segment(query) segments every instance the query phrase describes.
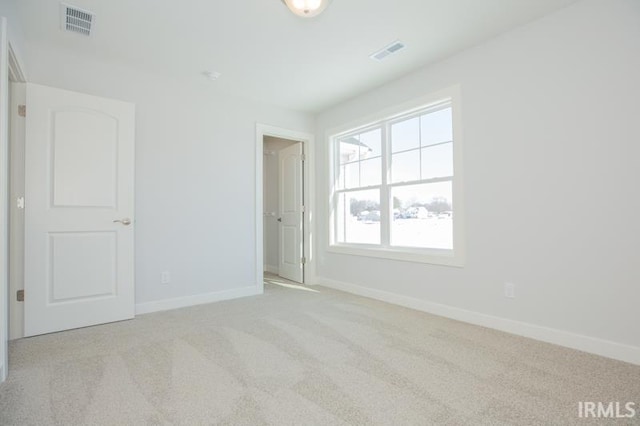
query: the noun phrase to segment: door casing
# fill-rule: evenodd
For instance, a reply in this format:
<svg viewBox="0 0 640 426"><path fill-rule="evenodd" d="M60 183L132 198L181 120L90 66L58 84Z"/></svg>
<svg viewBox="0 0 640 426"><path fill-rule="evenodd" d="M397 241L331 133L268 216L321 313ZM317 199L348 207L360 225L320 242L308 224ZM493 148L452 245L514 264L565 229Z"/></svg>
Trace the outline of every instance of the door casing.
<svg viewBox="0 0 640 426"><path fill-rule="evenodd" d="M19 105L26 105L26 84L22 82L12 82L11 87L10 112L10 123L9 127L10 133L10 165L9 170L10 174L9 181L10 188L9 209L9 245L10 249L9 264L9 341L24 337L24 303L17 300L17 292L24 289L24 208L18 205L18 199L24 199L25 175L25 117L21 117L18 112Z"/></svg>
<svg viewBox="0 0 640 426"><path fill-rule="evenodd" d="M8 109L9 103L9 80L8 51L9 45L8 38L7 19L0 16L0 199L4 201L0 205L0 383L6 379L8 368L8 279L7 268L9 263L8 244L8 206L6 202L8 198L7 194L8 182L8 135L9 113Z"/></svg>

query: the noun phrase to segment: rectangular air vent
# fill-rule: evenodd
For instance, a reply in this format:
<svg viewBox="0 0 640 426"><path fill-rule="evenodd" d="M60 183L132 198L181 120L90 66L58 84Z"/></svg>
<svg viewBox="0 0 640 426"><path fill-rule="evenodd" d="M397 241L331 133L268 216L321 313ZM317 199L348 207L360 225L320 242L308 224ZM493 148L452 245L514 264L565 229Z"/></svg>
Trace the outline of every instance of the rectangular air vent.
<svg viewBox="0 0 640 426"><path fill-rule="evenodd" d="M382 49L370 55L370 58L375 60L380 61L386 58L390 55L395 53L405 48L405 44L399 41L395 41Z"/></svg>
<svg viewBox="0 0 640 426"><path fill-rule="evenodd" d="M61 3L61 26L64 30L78 33L87 36L91 35L92 26L95 21L95 14L67 4Z"/></svg>

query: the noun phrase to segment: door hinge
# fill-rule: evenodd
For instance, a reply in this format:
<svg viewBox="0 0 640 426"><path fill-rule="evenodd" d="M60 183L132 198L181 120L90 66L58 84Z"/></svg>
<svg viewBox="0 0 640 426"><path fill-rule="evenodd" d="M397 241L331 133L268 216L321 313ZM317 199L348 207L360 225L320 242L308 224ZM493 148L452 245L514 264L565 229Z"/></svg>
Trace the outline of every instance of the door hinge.
<svg viewBox="0 0 640 426"><path fill-rule="evenodd" d="M301 210L303 213L306 212L306 209L304 205L301 207Z"/></svg>
<svg viewBox="0 0 640 426"><path fill-rule="evenodd" d="M306 161L306 156L305 154L301 154L301 159L303 162Z"/></svg>
<svg viewBox="0 0 640 426"><path fill-rule="evenodd" d="M26 117L26 105L18 105L18 115L21 117Z"/></svg>
<svg viewBox="0 0 640 426"><path fill-rule="evenodd" d="M301 264L304 264L302 265L306 264L306 257L302 257L301 260Z"/></svg>
<svg viewBox="0 0 640 426"><path fill-rule="evenodd" d="M16 296L17 301L19 302L23 302L24 300L24 290L18 290Z"/></svg>
<svg viewBox="0 0 640 426"><path fill-rule="evenodd" d="M25 198L23 197L18 197L16 201L16 207L19 209L24 209L25 207Z"/></svg>

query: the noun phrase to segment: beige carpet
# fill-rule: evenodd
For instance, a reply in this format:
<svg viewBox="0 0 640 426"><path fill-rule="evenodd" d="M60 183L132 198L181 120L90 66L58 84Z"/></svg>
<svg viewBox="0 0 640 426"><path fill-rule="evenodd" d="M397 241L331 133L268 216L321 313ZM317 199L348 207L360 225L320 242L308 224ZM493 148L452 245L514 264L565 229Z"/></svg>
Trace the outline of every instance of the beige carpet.
<svg viewBox="0 0 640 426"><path fill-rule="evenodd" d="M266 295L141 316L135 320L20 340L10 345L11 374L7 382L0 386L0 425L199 425L212 424L235 425L431 425L595 424L578 417L578 401L640 401L640 367L490 330L319 287L311 291L269 283ZM640 423L640 417L616 423Z"/></svg>

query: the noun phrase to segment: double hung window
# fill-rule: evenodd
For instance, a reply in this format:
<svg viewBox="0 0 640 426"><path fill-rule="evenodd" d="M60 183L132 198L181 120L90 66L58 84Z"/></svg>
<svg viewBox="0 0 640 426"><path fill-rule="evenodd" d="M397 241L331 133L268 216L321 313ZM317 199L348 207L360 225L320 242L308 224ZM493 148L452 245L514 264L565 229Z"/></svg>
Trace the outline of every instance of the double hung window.
<svg viewBox="0 0 640 426"><path fill-rule="evenodd" d="M459 180L461 173L459 125L455 109L457 105L452 96L427 105L387 117L365 126L337 133L330 138L332 151L331 178L331 204L332 208L330 250L381 257L456 265L461 263L461 186Z"/></svg>

